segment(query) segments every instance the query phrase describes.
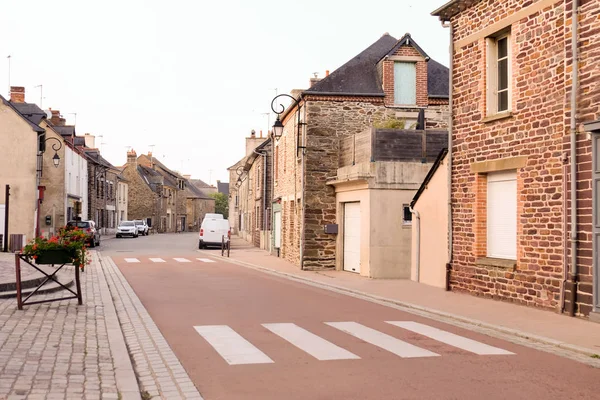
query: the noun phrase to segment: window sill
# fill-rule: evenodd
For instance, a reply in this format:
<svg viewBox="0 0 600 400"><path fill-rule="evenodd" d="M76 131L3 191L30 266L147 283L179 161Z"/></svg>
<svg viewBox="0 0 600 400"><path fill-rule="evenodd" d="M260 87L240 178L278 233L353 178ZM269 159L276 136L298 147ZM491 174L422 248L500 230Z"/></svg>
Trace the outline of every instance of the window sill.
<svg viewBox="0 0 600 400"><path fill-rule="evenodd" d="M475 265L481 267L492 267L501 268L514 271L516 267L516 260L503 259L497 258L484 257L476 260Z"/></svg>
<svg viewBox="0 0 600 400"><path fill-rule="evenodd" d="M487 123L504 119L511 118L512 118L513 115L511 111L506 111L508 112L503 112L491 115L489 115L482 119L481 123Z"/></svg>

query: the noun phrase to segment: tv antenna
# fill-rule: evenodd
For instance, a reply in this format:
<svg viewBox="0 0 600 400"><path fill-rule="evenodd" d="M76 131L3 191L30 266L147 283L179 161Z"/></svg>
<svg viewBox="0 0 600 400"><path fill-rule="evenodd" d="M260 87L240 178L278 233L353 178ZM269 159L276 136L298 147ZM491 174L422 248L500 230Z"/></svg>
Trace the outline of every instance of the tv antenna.
<svg viewBox="0 0 600 400"><path fill-rule="evenodd" d="M9 55L7 56L8 64L8 96L10 99L11 86L10 82L11 78L11 55Z"/></svg>
<svg viewBox="0 0 600 400"><path fill-rule="evenodd" d="M36 88L40 87L40 102L39 107L42 108L43 96L43 85L41 84L34 87Z"/></svg>
<svg viewBox="0 0 600 400"><path fill-rule="evenodd" d="M74 125L76 125L77 114L76 112L74 113L67 113L70 115L74 115Z"/></svg>

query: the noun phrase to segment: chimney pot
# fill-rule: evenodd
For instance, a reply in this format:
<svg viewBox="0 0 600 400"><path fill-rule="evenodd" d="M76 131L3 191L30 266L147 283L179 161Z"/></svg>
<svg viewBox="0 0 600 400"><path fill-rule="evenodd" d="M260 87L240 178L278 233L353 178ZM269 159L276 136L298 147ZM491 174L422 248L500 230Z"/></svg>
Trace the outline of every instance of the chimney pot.
<svg viewBox="0 0 600 400"><path fill-rule="evenodd" d="M255 138L255 131L253 128L251 131L251 138Z"/></svg>
<svg viewBox="0 0 600 400"><path fill-rule="evenodd" d="M24 87L16 86L11 86L10 101L14 103L24 103L25 101L25 89Z"/></svg>
<svg viewBox="0 0 600 400"><path fill-rule="evenodd" d="M131 150L127 152L127 164L135 164L137 161L137 155L134 149L132 148Z"/></svg>
<svg viewBox="0 0 600 400"><path fill-rule="evenodd" d="M260 138L263 138L263 132L261 128L260 133Z"/></svg>
<svg viewBox="0 0 600 400"><path fill-rule="evenodd" d="M328 70L326 70L326 76L329 76L330 71Z"/></svg>

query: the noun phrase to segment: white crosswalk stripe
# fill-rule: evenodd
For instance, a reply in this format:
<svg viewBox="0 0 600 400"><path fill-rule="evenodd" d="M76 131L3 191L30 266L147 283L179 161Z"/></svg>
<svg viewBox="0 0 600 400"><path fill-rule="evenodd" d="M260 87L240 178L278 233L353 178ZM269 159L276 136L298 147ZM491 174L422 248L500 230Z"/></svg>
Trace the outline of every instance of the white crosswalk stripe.
<svg viewBox="0 0 600 400"><path fill-rule="evenodd" d="M194 326L195 330L224 358L227 363L231 365L250 364L258 364L273 363L273 361L265 354L237 333L227 325L213 325L211 326Z"/></svg>
<svg viewBox="0 0 600 400"><path fill-rule="evenodd" d="M164 259L160 258L150 258L150 262L151 261L155 263L165 263L166 261Z"/></svg>
<svg viewBox="0 0 600 400"><path fill-rule="evenodd" d="M261 324L266 328L295 346L311 355L319 360L331 360L354 359L360 359L360 357L312 333L292 323L274 323L270 324Z"/></svg>
<svg viewBox="0 0 600 400"><path fill-rule="evenodd" d="M214 263L215 261L210 259L204 258L197 258L197 260L207 263Z"/></svg>
<svg viewBox="0 0 600 400"><path fill-rule="evenodd" d="M413 345L376 330L354 322L326 322L326 324L347 333L360 339L390 352L404 358L433 357L440 355Z"/></svg>
<svg viewBox="0 0 600 400"><path fill-rule="evenodd" d="M139 263L140 261L139 259L135 258L125 258L125 261L128 263Z"/></svg>
<svg viewBox="0 0 600 400"><path fill-rule="evenodd" d="M191 261L185 258L174 258L175 261L182 263L187 263L191 262Z"/></svg>
<svg viewBox="0 0 600 400"><path fill-rule="evenodd" d="M449 345L480 355L513 355L514 353L473 340L433 327L423 324L411 321L386 321L387 323L419 334Z"/></svg>

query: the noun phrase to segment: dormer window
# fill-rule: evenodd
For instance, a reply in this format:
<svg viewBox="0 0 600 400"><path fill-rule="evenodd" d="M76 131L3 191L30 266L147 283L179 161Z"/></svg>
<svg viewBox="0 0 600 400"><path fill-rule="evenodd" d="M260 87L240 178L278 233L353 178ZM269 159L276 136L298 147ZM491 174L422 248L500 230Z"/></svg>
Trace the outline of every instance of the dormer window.
<svg viewBox="0 0 600 400"><path fill-rule="evenodd" d="M394 104L403 105L415 105L417 102L417 71L415 62L396 61L394 64Z"/></svg>

